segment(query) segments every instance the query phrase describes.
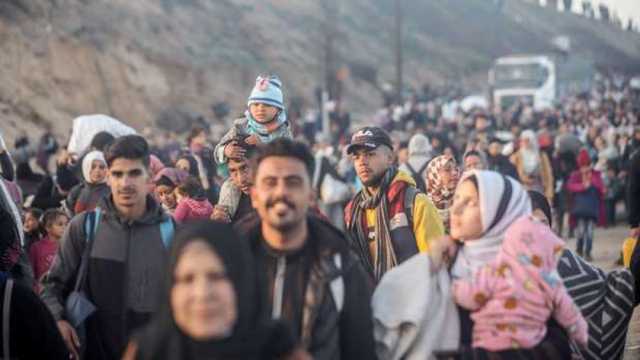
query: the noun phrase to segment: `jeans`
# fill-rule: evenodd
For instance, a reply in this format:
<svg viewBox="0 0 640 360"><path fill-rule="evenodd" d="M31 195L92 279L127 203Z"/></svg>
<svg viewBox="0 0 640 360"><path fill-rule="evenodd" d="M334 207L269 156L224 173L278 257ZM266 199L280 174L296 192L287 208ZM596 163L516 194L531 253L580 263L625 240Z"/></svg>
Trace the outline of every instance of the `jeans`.
<svg viewBox="0 0 640 360"><path fill-rule="evenodd" d="M584 244L584 255L591 255L593 239L594 232L595 220L591 218L578 218L576 232L577 230L577 252L582 254L583 246Z"/></svg>

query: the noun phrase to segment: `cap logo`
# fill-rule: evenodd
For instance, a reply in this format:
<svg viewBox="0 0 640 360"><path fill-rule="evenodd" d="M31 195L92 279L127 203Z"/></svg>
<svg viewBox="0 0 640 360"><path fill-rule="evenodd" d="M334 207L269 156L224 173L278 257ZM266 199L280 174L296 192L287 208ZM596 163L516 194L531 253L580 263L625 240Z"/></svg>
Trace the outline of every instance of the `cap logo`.
<svg viewBox="0 0 640 360"><path fill-rule="evenodd" d="M369 130L363 130L360 130L353 135L352 140L352 141L356 141L358 138L365 137L373 137L373 133Z"/></svg>

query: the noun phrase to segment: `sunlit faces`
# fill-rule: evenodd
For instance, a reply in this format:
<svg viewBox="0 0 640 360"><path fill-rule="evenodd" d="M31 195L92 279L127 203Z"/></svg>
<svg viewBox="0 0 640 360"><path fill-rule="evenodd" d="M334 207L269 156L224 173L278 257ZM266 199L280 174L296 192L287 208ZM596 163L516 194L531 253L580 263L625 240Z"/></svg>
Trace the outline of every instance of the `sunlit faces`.
<svg viewBox="0 0 640 360"><path fill-rule="evenodd" d="M352 158L357 175L363 184L364 185L369 187L378 185L388 168L392 166L393 160L391 149L383 145L381 145L374 149L369 149L365 147L356 148L351 156Z"/></svg>
<svg viewBox="0 0 640 360"><path fill-rule="evenodd" d="M466 180L458 186L455 192L452 205L450 208L450 218L451 234L452 238L462 241L471 240L481 237L483 231L481 213L481 209L479 201L479 195L475 185L471 180Z"/></svg>
<svg viewBox="0 0 640 360"><path fill-rule="evenodd" d="M89 175L90 179L89 179L92 184L100 183L103 182L107 175L107 168L106 163L100 160L93 160L91 164L91 169Z"/></svg>
<svg viewBox="0 0 640 360"><path fill-rule="evenodd" d="M148 170L141 160L137 159L116 158L112 163L108 173L108 182L110 186L113 200L117 208L130 208L145 203L146 196L148 193L148 186L150 183L150 179Z"/></svg>
<svg viewBox="0 0 640 360"><path fill-rule="evenodd" d="M243 193L248 194L253 183L253 179L255 170L255 162L251 159L246 159L229 159L228 164L228 168L231 180L236 187L240 189Z"/></svg>
<svg viewBox="0 0 640 360"><path fill-rule="evenodd" d="M185 245L177 262L174 274L174 283L170 295L170 302L174 319L178 327L186 334L195 340L205 340L221 338L231 333L237 319L237 302L235 289L227 276L223 262L215 251L204 241L195 240Z"/></svg>
<svg viewBox="0 0 640 360"><path fill-rule="evenodd" d="M30 233L38 229L39 225L39 221L31 212L27 212L25 215L23 224L23 228L25 233Z"/></svg>
<svg viewBox="0 0 640 360"><path fill-rule="evenodd" d="M465 171L478 170L483 170L484 166L482 160L479 156L475 155L469 155L464 158L464 169Z"/></svg>
<svg viewBox="0 0 640 360"><path fill-rule="evenodd" d="M177 201L174 192L174 188L170 186L166 185L157 185L155 188L155 193L157 197L164 206L169 209L174 209L177 205Z"/></svg>
<svg viewBox="0 0 640 360"><path fill-rule="evenodd" d="M190 164L188 160L184 158L183 158L181 159L180 159L176 162L175 167L180 170L190 173Z"/></svg>
<svg viewBox="0 0 640 360"><path fill-rule="evenodd" d="M281 232L286 232L293 229L302 224L307 215L308 207L312 202L314 195L305 165L302 161L292 157L271 156L263 159L257 167L254 185L251 189L251 198L253 207L257 210L264 224Z"/></svg>
<svg viewBox="0 0 640 360"><path fill-rule="evenodd" d="M279 109L273 106L262 103L253 103L249 106L249 110L253 118L257 121L261 123L269 122L269 121L273 120L277 113Z"/></svg>
<svg viewBox="0 0 640 360"><path fill-rule="evenodd" d="M65 215L61 215L56 217L54 221L47 223L46 229L47 233L51 238L56 239L60 239L64 233L68 223L69 219Z"/></svg>

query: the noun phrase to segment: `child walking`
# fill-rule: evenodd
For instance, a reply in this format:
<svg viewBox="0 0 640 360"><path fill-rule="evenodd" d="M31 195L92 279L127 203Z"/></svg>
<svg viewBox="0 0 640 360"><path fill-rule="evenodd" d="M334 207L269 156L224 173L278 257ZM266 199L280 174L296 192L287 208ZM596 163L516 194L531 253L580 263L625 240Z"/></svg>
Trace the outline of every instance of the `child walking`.
<svg viewBox="0 0 640 360"><path fill-rule="evenodd" d="M485 349L489 351L499 351L522 348L527 349L533 348L543 340L547 331L546 324L550 317L554 318L578 344L586 345L588 337L588 325L566 290L556 270L557 260L564 247L564 242L554 234L549 227L528 216L516 220L507 231L499 253L494 260L478 270L472 280L455 280L452 289L454 299L461 307L472 311L471 317L474 323L473 332L473 347Z"/></svg>
<svg viewBox="0 0 640 360"><path fill-rule="evenodd" d="M38 294L41 289L41 285L44 275L48 272L58 249L59 242L67 226L69 219L63 211L58 209L48 209L43 216L43 224L46 235L40 240L32 244L29 251L29 259L34 271L34 275L36 280L35 289Z"/></svg>
<svg viewBox="0 0 640 360"><path fill-rule="evenodd" d="M178 204L174 213L174 218L176 222L181 223L192 220L209 219L213 211L213 207L209 200L206 197L203 189L198 180L192 177L190 177L175 189Z"/></svg>
<svg viewBox="0 0 640 360"><path fill-rule="evenodd" d="M593 169L591 165L591 160L586 150L582 149L577 157L578 169L572 173L567 184L567 188L573 195L573 201L571 214L575 219L577 223L577 247L576 252L581 256L585 256L586 261L592 261L592 255L591 255L594 233L594 228L598 220L601 215L602 201L605 191L603 181L600 172Z"/></svg>

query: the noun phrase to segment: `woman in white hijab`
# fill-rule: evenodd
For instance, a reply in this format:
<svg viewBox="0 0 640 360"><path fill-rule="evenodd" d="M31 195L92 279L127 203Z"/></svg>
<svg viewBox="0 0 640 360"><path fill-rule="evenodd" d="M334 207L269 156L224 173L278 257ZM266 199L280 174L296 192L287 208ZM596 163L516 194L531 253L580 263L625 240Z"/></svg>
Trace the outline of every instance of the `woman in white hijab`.
<svg viewBox="0 0 640 360"><path fill-rule="evenodd" d="M492 171L475 170L464 174L456 190L450 211L451 237L433 245L430 254L419 254L385 274L374 293L372 301L374 320L374 332L379 358L405 358L410 359L427 358L440 350L451 349L450 341L443 347L443 334L447 334L446 340L456 339L456 359L488 358L488 351L470 348L473 323L468 312L459 308L451 310L450 278L470 278L475 270L496 257L506 231L517 218L531 214L531 201L526 191L517 181ZM513 350L491 354L492 358L517 358L531 356L550 359L569 359L571 352L566 335L556 326L548 326L548 333L543 342L533 349ZM449 272L439 266L447 256L456 257ZM424 350L424 344L433 344L428 349ZM415 349L421 349L423 353L417 353ZM454 246L450 239L456 239Z"/></svg>
<svg viewBox="0 0 640 360"><path fill-rule="evenodd" d="M546 153L540 151L536 134L531 130L524 130L520 137L520 148L511 158L512 163L514 164L518 172L518 176L527 190L537 191L544 194L550 203L552 203L554 192L554 180L550 161Z"/></svg>

